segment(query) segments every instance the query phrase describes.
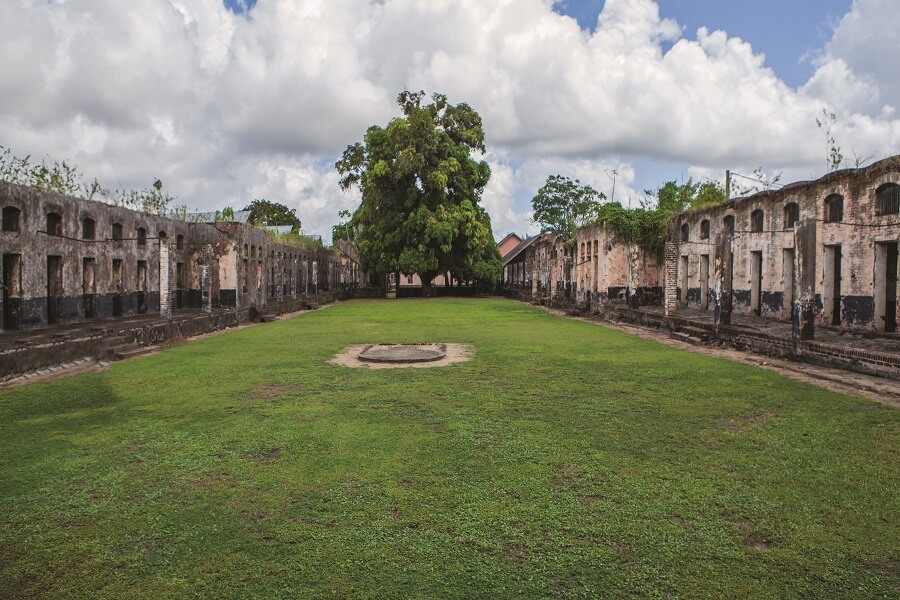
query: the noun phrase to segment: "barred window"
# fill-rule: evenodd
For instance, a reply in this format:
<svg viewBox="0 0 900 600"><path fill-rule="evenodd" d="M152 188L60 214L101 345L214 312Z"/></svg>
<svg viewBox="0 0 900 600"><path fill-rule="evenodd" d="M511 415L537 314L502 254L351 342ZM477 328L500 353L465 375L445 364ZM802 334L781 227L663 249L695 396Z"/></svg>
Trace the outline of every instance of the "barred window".
<svg viewBox="0 0 900 600"><path fill-rule="evenodd" d="M146 230L143 228L137 228L137 246L146 246Z"/></svg>
<svg viewBox="0 0 900 600"><path fill-rule="evenodd" d="M94 220L90 218L84 218L82 226L82 238L86 240L91 240L95 239L96 231L96 225Z"/></svg>
<svg viewBox="0 0 900 600"><path fill-rule="evenodd" d="M841 222L843 219L843 196L839 194L832 194L825 198L825 222Z"/></svg>
<svg viewBox="0 0 900 600"><path fill-rule="evenodd" d="M764 228L764 214L761 209L757 209L752 212L750 218L751 232L756 233L763 232Z"/></svg>
<svg viewBox="0 0 900 600"><path fill-rule="evenodd" d="M62 228L62 217L57 213L51 212L47 214L46 231L49 235L62 236L63 233Z"/></svg>
<svg viewBox="0 0 900 600"><path fill-rule="evenodd" d="M798 203L789 203L784 208L784 229L792 229L799 220L800 211Z"/></svg>
<svg viewBox="0 0 900 600"><path fill-rule="evenodd" d="M900 185L893 183L889 183L883 185L876 190L876 216L900 214Z"/></svg>
<svg viewBox="0 0 900 600"><path fill-rule="evenodd" d="M20 232L20 217L21 211L17 207L11 206L5 206L2 211L2 231L9 232Z"/></svg>

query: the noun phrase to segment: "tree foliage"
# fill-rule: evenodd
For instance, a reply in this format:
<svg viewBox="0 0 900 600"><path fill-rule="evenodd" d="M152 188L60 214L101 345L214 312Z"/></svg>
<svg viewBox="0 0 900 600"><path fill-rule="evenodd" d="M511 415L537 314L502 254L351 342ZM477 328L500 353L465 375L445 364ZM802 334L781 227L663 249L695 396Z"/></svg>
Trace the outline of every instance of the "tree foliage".
<svg viewBox="0 0 900 600"><path fill-rule="evenodd" d="M351 224L352 213L347 210L341 210L338 214L340 222L332 227L332 245L337 245L339 240L343 240L353 243L354 231Z"/></svg>
<svg viewBox="0 0 900 600"><path fill-rule="evenodd" d="M255 199L247 206L242 210L250 211L249 221L251 224L265 226L284 226L288 225L292 226L292 232L298 232L301 228L301 221L296 215L296 209L290 209L285 205L263 199Z"/></svg>
<svg viewBox="0 0 900 600"><path fill-rule="evenodd" d="M341 176L340 184L344 190L357 185L362 193L362 203L338 234L354 232L362 268L373 273L399 272L418 275L426 286L437 274L449 271L461 279L495 283L499 278L501 263L488 215L480 203L482 193L490 177L490 169L486 162L473 159L472 152L484 152L484 133L480 115L466 103L451 105L443 94L433 94L431 104L423 105L424 92L403 91L397 98L404 116L393 119L386 127L371 126L362 141L348 146L335 166Z"/></svg>
<svg viewBox="0 0 900 600"><path fill-rule="evenodd" d="M722 204L726 201L724 190L717 182L710 180L701 183L690 180L680 185L675 181L668 181L656 191L645 190L645 194L649 196L656 196L658 209L669 214Z"/></svg>
<svg viewBox="0 0 900 600"><path fill-rule="evenodd" d="M677 213L721 204L726 201L724 191L718 183L710 180L703 182L695 182L691 179L680 185L673 181L667 182L655 191L645 190L648 199L643 202L640 208L632 209L624 208L618 203L611 203L600 206L597 222L604 225L622 237L625 241L638 245L647 251L661 258L664 251L664 246L672 216ZM654 207L652 197L657 199Z"/></svg>
<svg viewBox="0 0 900 600"><path fill-rule="evenodd" d="M605 195L595 190L590 186L557 174L548 177L546 182L532 199L533 222L540 225L543 233L555 232L565 234L569 240L574 240L579 228L597 221L600 214L601 201L605 199Z"/></svg>

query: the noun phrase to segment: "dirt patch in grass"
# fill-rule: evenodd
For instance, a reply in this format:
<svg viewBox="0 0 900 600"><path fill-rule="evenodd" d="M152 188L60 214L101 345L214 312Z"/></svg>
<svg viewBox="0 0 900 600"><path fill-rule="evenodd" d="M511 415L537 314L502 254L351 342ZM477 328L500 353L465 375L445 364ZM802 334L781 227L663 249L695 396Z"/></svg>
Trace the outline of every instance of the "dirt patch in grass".
<svg viewBox="0 0 900 600"><path fill-rule="evenodd" d="M249 460L260 462L271 462L281 457L281 448L275 447L270 450L254 454L246 454L245 457Z"/></svg>
<svg viewBox="0 0 900 600"><path fill-rule="evenodd" d="M743 538L743 542L746 547L761 551L769 551L775 544L772 538L758 527L754 522L746 519L736 518L730 515L723 515L723 520L737 528Z"/></svg>
<svg viewBox="0 0 900 600"><path fill-rule="evenodd" d="M765 411L756 415L750 416L740 416L732 418L724 419L718 421L719 425L728 430L737 433L746 433L750 428L762 425L768 421L773 415L771 412Z"/></svg>

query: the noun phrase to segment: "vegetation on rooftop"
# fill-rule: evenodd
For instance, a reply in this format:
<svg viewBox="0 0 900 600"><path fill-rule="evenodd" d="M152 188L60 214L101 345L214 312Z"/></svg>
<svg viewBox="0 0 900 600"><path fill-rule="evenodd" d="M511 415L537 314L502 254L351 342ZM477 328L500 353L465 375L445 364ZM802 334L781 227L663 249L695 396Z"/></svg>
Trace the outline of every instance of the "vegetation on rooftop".
<svg viewBox="0 0 900 600"><path fill-rule="evenodd" d="M13 154L11 150L0 145L0 181L32 187L44 191L66 195L142 211L146 213L167 216L184 215L188 208L184 206L172 206L176 198L163 190L163 183L158 179L144 189L135 190L122 187L114 188L104 186L95 178L89 181L72 162L44 159L39 163L32 160L30 154L22 157Z"/></svg>

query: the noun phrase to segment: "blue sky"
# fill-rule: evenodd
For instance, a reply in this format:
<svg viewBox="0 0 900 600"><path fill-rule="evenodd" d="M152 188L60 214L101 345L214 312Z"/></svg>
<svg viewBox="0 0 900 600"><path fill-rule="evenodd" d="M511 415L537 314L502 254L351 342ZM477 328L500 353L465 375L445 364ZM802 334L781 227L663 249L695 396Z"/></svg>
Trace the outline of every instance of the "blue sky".
<svg viewBox="0 0 900 600"><path fill-rule="evenodd" d="M794 87L804 84L814 72L814 66L809 59L810 54L819 51L831 37L833 25L850 9L853 0L658 0L661 17L675 19L684 29L683 36L693 39L699 27L724 30L731 36L739 37L751 43L755 51L766 54L766 65L773 69L783 81ZM593 30L605 0L567 0L556 5L557 12L575 18L582 27Z"/></svg>

